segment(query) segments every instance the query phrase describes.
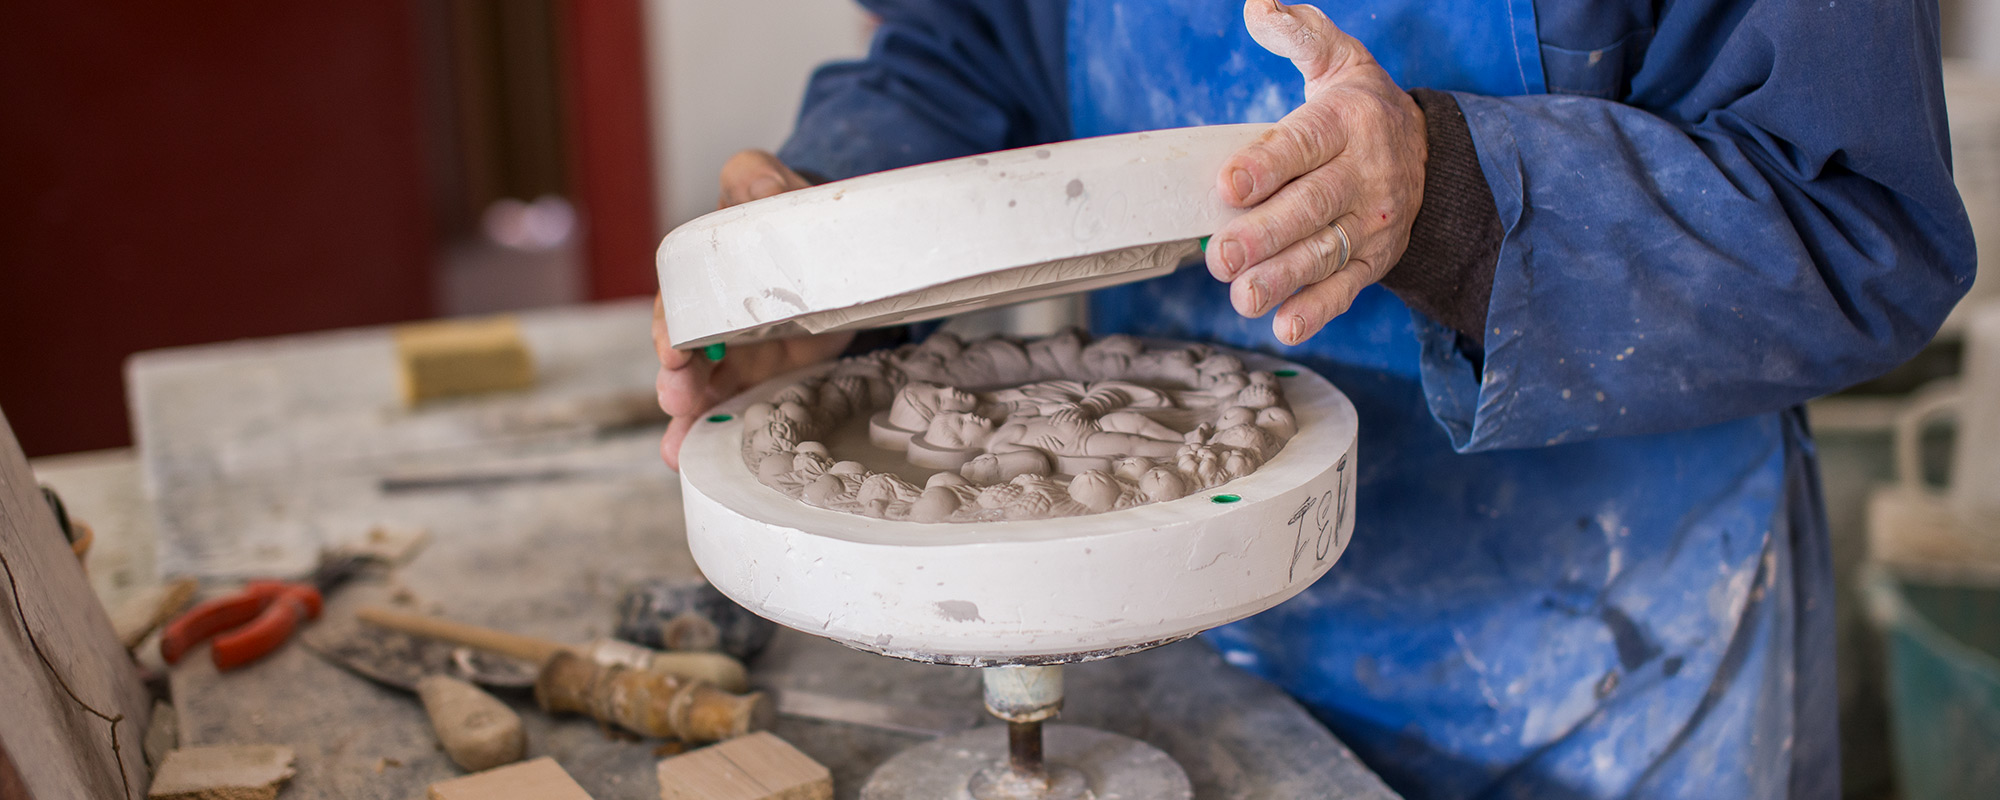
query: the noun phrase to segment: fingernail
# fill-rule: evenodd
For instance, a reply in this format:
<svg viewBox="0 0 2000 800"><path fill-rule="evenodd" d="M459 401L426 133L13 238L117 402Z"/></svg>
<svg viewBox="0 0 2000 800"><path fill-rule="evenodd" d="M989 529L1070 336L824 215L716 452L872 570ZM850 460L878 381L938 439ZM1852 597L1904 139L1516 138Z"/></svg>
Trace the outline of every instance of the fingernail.
<svg viewBox="0 0 2000 800"><path fill-rule="evenodd" d="M1241 271L1245 257L1245 250L1241 242L1234 239L1230 239L1223 242L1220 249L1221 259L1228 274L1227 279L1233 279L1237 273Z"/></svg>
<svg viewBox="0 0 2000 800"><path fill-rule="evenodd" d="M1250 196L1254 189L1254 181L1248 172L1242 169L1234 169L1230 178L1232 189L1235 194L1235 199L1240 201Z"/></svg>
<svg viewBox="0 0 2000 800"><path fill-rule="evenodd" d="M1254 318L1259 315L1264 306L1266 291L1260 282L1252 281L1247 285L1248 309L1243 316Z"/></svg>

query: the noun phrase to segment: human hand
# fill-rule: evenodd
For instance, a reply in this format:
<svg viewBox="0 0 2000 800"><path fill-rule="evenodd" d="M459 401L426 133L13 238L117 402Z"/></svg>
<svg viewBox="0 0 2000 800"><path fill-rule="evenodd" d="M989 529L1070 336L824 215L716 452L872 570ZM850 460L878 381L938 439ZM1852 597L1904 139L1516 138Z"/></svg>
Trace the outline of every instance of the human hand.
<svg viewBox="0 0 2000 800"><path fill-rule="evenodd" d="M679 469L678 452L689 430L708 408L741 390L791 370L823 361L842 352L855 336L849 332L732 345L721 362L712 362L693 351L677 350L671 347L662 299L656 296L651 332L661 367L655 382L661 408L672 417L661 444L661 456L669 466ZM768 152L747 149L730 158L721 172L719 209L807 187L811 184Z"/></svg>
<svg viewBox="0 0 2000 800"><path fill-rule="evenodd" d="M1403 255L1422 198L1427 152L1424 113L1357 40L1338 29L1321 11L1307 4L1285 6L1274 0L1247 0L1243 13L1251 36L1270 52L1291 59L1305 79L1305 102L1250 145L1232 155L1218 175L1217 191L1225 201L1250 210L1218 231L1207 244L1206 262L1214 277L1230 283L1231 306L1246 317L1259 317L1276 308L1272 331L1284 344L1298 345L1349 308L1361 289L1380 280ZM1351 247L1342 248L1342 230Z"/></svg>

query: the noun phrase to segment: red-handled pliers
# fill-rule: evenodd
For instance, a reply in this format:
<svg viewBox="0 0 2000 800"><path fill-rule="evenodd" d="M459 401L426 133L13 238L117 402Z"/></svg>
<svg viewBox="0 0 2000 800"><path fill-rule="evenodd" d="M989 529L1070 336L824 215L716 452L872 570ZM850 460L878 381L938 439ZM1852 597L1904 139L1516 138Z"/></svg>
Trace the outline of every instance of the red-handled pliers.
<svg viewBox="0 0 2000 800"><path fill-rule="evenodd" d="M323 560L308 582L257 580L247 583L240 592L200 603L164 628L160 652L167 664L176 664L187 651L213 636L211 647L214 665L223 672L254 662L284 643L301 623L318 618L323 607L323 596L356 572L366 558L349 556Z"/></svg>

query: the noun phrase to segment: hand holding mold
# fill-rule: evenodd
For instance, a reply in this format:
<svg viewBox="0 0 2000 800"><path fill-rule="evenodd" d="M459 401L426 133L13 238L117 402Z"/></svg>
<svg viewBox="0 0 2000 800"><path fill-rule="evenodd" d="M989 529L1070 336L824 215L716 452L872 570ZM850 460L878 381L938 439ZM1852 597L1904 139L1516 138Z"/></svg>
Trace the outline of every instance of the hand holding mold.
<svg viewBox="0 0 2000 800"><path fill-rule="evenodd" d="M676 350L671 346L662 301L656 296L651 332L661 366L655 385L661 407L672 419L662 440L661 455L668 465L678 469L680 444L701 414L716 403L776 375L837 356L853 338L853 333L837 333L742 344L731 348L725 361L711 361L699 351ZM810 182L765 151L745 149L731 158L721 171L719 209L811 186Z"/></svg>

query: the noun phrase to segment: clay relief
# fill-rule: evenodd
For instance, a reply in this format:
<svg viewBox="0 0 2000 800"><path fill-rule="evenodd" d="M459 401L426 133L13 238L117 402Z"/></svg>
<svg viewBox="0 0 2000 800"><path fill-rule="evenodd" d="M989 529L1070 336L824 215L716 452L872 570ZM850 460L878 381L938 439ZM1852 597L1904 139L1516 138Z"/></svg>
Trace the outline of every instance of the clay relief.
<svg viewBox="0 0 2000 800"><path fill-rule="evenodd" d="M1091 341L1075 330L1027 343L999 336L970 343L942 333L920 343L843 360L821 375L786 387L744 410L743 457L762 483L812 505L877 518L926 522L969 522L1081 515L1172 500L1248 475L1275 455L1297 430L1275 374L1251 371L1235 356L1205 345L1150 345L1132 337L1113 336ZM825 443L846 426L864 426L868 445L849 445L872 453L834 453ZM861 459L881 463L895 457L910 469L872 470ZM929 473L921 486L903 476Z"/></svg>

